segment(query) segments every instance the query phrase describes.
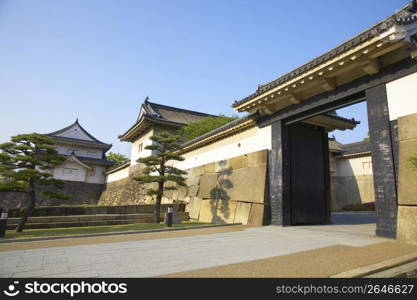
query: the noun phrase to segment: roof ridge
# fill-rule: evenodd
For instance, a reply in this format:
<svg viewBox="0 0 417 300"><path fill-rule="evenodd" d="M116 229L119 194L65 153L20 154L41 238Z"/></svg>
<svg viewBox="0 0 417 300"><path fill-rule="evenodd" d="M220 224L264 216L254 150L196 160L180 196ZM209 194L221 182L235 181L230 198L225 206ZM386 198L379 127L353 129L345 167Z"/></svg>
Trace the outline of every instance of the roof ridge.
<svg viewBox="0 0 417 300"><path fill-rule="evenodd" d="M186 112L194 114L202 115L213 116L217 116L211 114L200 112L192 110L180 108L178 107L170 106L153 102L152 102L148 100L147 102L152 106L153 105L161 108L165 108L171 110L177 111Z"/></svg>
<svg viewBox="0 0 417 300"><path fill-rule="evenodd" d="M344 146L358 144L365 143L369 143L369 141L363 140L362 141L354 142L345 144L341 144Z"/></svg>
<svg viewBox="0 0 417 300"><path fill-rule="evenodd" d="M320 64L329 60L338 55L345 50L344 48L352 47L368 39L377 33L383 32L389 28L390 23L392 24L403 21L401 15L409 11L415 4L416 0L414 0L397 11L361 32L348 39L320 55L295 68L272 80L263 84L258 85L256 91L245 97L240 100L235 100L231 107L235 107L244 103L280 84L284 83L293 78L311 69Z"/></svg>
<svg viewBox="0 0 417 300"><path fill-rule="evenodd" d="M54 136L61 137L56 135L63 132L64 132L70 128L75 125L78 125L83 132L94 141L101 144L108 145L112 145L103 142L99 140L93 136L79 123L78 118L77 118L75 122L59 130L57 130L53 132L45 134L46 135L50 136ZM81 139L71 138L69 137L64 137L67 138L77 140L83 140Z"/></svg>

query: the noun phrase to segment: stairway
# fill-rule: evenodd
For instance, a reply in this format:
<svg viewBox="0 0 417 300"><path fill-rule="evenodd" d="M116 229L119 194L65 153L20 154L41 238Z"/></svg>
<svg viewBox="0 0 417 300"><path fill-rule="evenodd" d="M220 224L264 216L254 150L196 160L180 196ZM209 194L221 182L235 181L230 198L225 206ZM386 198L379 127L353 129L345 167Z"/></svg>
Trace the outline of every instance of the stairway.
<svg viewBox="0 0 417 300"><path fill-rule="evenodd" d="M142 223L151 223L153 220L153 213L138 213L134 214L113 214L81 215L59 216L37 217L29 217L24 229L58 228L67 227L97 226L106 225L116 225ZM9 218L7 222L7 229L15 229L20 219L21 218ZM189 218L188 213L180 212L182 220L188 220ZM161 212L161 220L165 215Z"/></svg>

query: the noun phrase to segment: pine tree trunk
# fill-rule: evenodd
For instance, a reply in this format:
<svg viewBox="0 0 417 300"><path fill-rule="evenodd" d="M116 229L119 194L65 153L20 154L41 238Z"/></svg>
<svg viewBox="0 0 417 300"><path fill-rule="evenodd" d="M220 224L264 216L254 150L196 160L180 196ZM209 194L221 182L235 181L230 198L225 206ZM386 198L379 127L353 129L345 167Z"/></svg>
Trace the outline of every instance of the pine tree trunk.
<svg viewBox="0 0 417 300"><path fill-rule="evenodd" d="M30 201L28 206L25 210L23 216L22 216L16 229L16 232L22 232L27 221L29 216L31 215L32 211L35 206L36 198L35 192L34 190L29 192L29 201Z"/></svg>
<svg viewBox="0 0 417 300"><path fill-rule="evenodd" d="M163 194L163 187L164 187L163 183L159 182L158 185L158 189L159 193L157 195L155 205L154 215L154 219L155 223L159 224L160 222L161 203L161 202Z"/></svg>

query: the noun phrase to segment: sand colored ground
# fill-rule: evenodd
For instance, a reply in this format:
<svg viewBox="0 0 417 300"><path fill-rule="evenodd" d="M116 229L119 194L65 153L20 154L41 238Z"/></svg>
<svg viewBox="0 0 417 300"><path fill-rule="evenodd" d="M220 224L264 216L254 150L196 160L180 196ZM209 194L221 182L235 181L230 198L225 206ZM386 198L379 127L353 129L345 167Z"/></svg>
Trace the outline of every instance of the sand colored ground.
<svg viewBox="0 0 417 300"><path fill-rule="evenodd" d="M4 243L0 244L0 251L6 251L23 250L43 248L61 247L70 246L84 245L106 243L124 242L131 241L151 240L189 236L198 235L203 235L228 232L239 231L248 226L235 225L233 226L219 227L215 227L200 229L178 230L180 231L164 232L145 233L135 234L123 234L110 236L78 238L72 238L57 240L36 241L30 242L24 242Z"/></svg>
<svg viewBox="0 0 417 300"><path fill-rule="evenodd" d="M177 277L181 278L214 277L220 278L227 277L289 277L328 277L346 271L376 263L392 258L417 251L417 244L408 244L396 242L383 242L381 243L360 247L355 247L339 245L322 248L269 258L202 269L164 275L159 277Z"/></svg>

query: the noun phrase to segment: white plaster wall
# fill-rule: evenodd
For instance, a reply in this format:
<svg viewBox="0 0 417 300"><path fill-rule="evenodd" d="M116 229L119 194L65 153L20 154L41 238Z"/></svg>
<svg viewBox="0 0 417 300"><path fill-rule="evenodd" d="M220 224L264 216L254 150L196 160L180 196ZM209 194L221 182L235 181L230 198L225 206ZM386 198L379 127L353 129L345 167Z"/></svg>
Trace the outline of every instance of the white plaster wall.
<svg viewBox="0 0 417 300"><path fill-rule="evenodd" d="M93 183L100 184L104 184L105 180L105 176L104 172L106 171L106 167L101 165L91 165L89 166L93 168L93 174L90 173L92 172L87 171L86 180L87 183Z"/></svg>
<svg viewBox="0 0 417 300"><path fill-rule="evenodd" d="M388 105L389 110L390 120L395 120L402 116L417 113L417 72L393 81L386 84L387 91Z"/></svg>
<svg viewBox="0 0 417 300"><path fill-rule="evenodd" d="M370 154L369 156L349 158L340 158L336 160L336 176L355 176L368 175L372 175L372 159Z"/></svg>
<svg viewBox="0 0 417 300"><path fill-rule="evenodd" d="M136 160L142 157L146 157L152 155L152 151L150 150L145 149L146 146L152 144L152 140L150 140L150 138L154 133L153 129L152 129L144 135L142 136L131 144L131 157L130 155L131 160L131 164L132 166L136 164L137 164ZM140 153L138 149L140 143L143 143L143 149Z"/></svg>
<svg viewBox="0 0 417 300"><path fill-rule="evenodd" d="M93 158L101 159L103 154L103 150L101 149L92 148L86 147L73 146L65 144L61 144L57 143L55 147L59 154L70 155L73 150L76 156L90 157Z"/></svg>
<svg viewBox="0 0 417 300"><path fill-rule="evenodd" d="M64 164L54 167L53 173L53 177L57 179L73 181L76 181L85 182L86 176L86 169L78 164L73 162L65 162ZM68 170L66 170L67 168L77 170L72 173L73 174L68 174Z"/></svg>
<svg viewBox="0 0 417 300"><path fill-rule="evenodd" d="M75 124L75 125L71 127L67 130L59 134L56 135L58 136L80 139L84 140L93 141L89 136L85 134L78 124Z"/></svg>
<svg viewBox="0 0 417 300"><path fill-rule="evenodd" d="M263 128L253 127L237 134L225 138L198 149L189 152L184 154L185 160L174 164L177 167L181 169L187 169L199 166L213 162L230 158L266 149L271 150L271 127L268 126Z"/></svg>
<svg viewBox="0 0 417 300"><path fill-rule="evenodd" d="M107 175L106 180L106 182L111 182L120 180L128 177L129 175L129 170L130 166L128 164L128 166L113 173Z"/></svg>

